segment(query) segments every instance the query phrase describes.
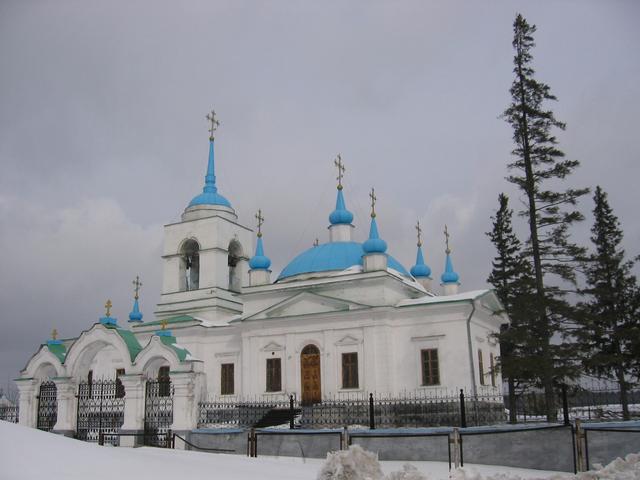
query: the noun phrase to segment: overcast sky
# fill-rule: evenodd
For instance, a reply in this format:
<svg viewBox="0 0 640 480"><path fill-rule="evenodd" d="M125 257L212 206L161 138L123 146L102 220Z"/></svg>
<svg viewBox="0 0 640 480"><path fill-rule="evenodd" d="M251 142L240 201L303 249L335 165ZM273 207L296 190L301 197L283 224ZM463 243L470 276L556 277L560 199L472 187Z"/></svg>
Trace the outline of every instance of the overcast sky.
<svg viewBox="0 0 640 480"><path fill-rule="evenodd" d="M559 135L561 149L583 164L568 182L575 187L602 185L624 226L629 254L639 254L638 125L640 90L640 3L636 1L385 1L258 2L246 1L44 1L0 0L0 385L15 376L55 326L63 337L75 336L98 320L107 297L113 300L115 314L124 325L131 307L132 281L139 274L144 284L140 301L146 320L151 320L160 293L162 225L176 221L192 197L201 191L208 153L206 114L213 106L221 122L215 143L219 191L230 200L243 223L253 226L254 211L263 209L265 249L273 262L273 279L294 255L310 246L316 237L327 240L327 218L335 203L335 155L340 152L346 165L345 195L348 208L355 213L356 238L363 241L368 231L368 191L375 185L380 234L389 244L389 251L409 269L415 258L415 220L420 219L425 231L425 259L439 278L444 264L443 224L450 225L453 259L465 290L484 287L494 251L486 236L499 192L509 192L517 208L520 196L504 179L512 145L510 128L499 116L509 102L508 89L512 80L512 24L517 11L538 27L534 57L538 78L548 83L560 101L552 107L569 128ZM587 244L592 205L588 197L580 205L588 220L574 231L574 240Z"/></svg>

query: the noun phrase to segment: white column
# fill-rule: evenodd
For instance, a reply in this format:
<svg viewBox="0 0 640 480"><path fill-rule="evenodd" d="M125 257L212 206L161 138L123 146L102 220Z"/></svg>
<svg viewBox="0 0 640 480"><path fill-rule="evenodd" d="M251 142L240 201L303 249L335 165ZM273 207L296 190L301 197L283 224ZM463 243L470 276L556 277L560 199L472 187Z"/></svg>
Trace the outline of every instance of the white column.
<svg viewBox="0 0 640 480"><path fill-rule="evenodd" d="M68 436L73 437L76 431L77 415L77 400L76 395L77 389L77 385L73 378L69 377L57 377L52 379L56 386L57 402L57 420L52 432Z"/></svg>
<svg viewBox="0 0 640 480"><path fill-rule="evenodd" d="M265 285L270 283L270 276L271 270L258 269L256 270L249 270L249 285L254 286Z"/></svg>
<svg viewBox="0 0 640 480"><path fill-rule="evenodd" d="M136 434L142 434L144 430L145 387L145 379L143 375L139 374L126 374L119 377L125 390L124 405L124 421L121 429L121 433ZM120 446L133 447L143 443L143 436L127 436L120 437Z"/></svg>
<svg viewBox="0 0 640 480"><path fill-rule="evenodd" d="M363 268L364 272L377 271L381 270L386 271L388 266L388 262L387 255L383 253L371 253L363 256Z"/></svg>
<svg viewBox="0 0 640 480"><path fill-rule="evenodd" d="M38 402L37 398L39 384L38 380L31 378L27 378L25 379L19 379L15 380L19 393L19 424L23 425L27 427L35 428L37 424L37 414Z"/></svg>
<svg viewBox="0 0 640 480"><path fill-rule="evenodd" d="M202 390L202 384L204 381L204 374L200 372L171 372L171 381L174 389L173 404L173 423L171 427L173 432L183 434L197 427L198 411L200 396L199 394ZM177 446L183 443L178 441Z"/></svg>
<svg viewBox="0 0 640 480"><path fill-rule="evenodd" d="M458 289L459 285L458 283L444 283L446 284L442 284L444 292L444 295L454 295L458 293Z"/></svg>

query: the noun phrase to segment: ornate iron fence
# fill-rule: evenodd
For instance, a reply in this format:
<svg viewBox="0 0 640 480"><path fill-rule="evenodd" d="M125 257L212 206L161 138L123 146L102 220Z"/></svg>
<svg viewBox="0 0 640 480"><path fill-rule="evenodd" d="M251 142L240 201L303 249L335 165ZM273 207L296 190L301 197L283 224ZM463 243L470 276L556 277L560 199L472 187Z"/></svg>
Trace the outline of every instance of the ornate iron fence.
<svg viewBox="0 0 640 480"><path fill-rule="evenodd" d="M78 385L77 434L78 439L91 442L98 442L102 434L103 442L111 444L115 446L119 445L120 438L118 434L124 421L124 390L120 382L116 380L99 380L101 381L83 382Z"/></svg>
<svg viewBox="0 0 640 480"><path fill-rule="evenodd" d="M40 384L38 397L37 422L37 428L46 431L51 431L56 423L57 419L57 389L55 383L52 381L45 381Z"/></svg>
<svg viewBox="0 0 640 480"><path fill-rule="evenodd" d="M146 382L145 403L144 432L144 444L149 446L166 447L167 443L167 439L173 420L173 399L174 389L169 379L163 379L159 380L150 380Z"/></svg>
<svg viewBox="0 0 640 480"><path fill-rule="evenodd" d="M236 398L211 400L199 404L199 428L232 426L245 427L260 425L269 417L277 417L274 412L285 410L291 410L289 416L280 416L281 424L286 425L295 417L294 424L300 428L366 427L374 426L379 428L475 425L484 425L505 422L506 413L502 400L502 395L498 389L489 389L473 395L437 389L414 392L407 392L397 396L354 394L339 394L331 398L326 398L314 405L301 405L297 398L264 398L248 400Z"/></svg>
<svg viewBox="0 0 640 480"><path fill-rule="evenodd" d="M18 406L6 405L8 406L0 406L0 419L12 423L18 423L19 415L19 411Z"/></svg>

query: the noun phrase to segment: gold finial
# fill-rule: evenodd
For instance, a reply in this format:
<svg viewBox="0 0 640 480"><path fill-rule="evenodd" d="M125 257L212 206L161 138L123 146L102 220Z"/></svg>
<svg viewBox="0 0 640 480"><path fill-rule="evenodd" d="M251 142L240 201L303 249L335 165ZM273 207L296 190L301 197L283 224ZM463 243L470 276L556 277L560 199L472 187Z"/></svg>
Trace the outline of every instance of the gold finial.
<svg viewBox="0 0 640 480"><path fill-rule="evenodd" d="M216 114L214 110L212 108L212 110L206 117L210 124L209 132L210 134L210 140L214 140L214 133L217 129L217 128L220 124L220 122L215 118Z"/></svg>
<svg viewBox="0 0 640 480"><path fill-rule="evenodd" d="M315 247L319 246L319 240L320 239L316 238L313 243L314 248Z"/></svg>
<svg viewBox="0 0 640 480"><path fill-rule="evenodd" d="M346 170L342 161L341 156L339 153L334 161L334 163L338 170L338 178L337 176L338 183L338 187L337 185L338 190L342 190L343 188L342 183L342 179L344 175L345 170Z"/></svg>
<svg viewBox="0 0 640 480"><path fill-rule="evenodd" d="M110 311L112 307L112 303L110 299L108 299L105 304L106 312L105 316L108 317L110 317L111 313Z"/></svg>
<svg viewBox="0 0 640 480"><path fill-rule="evenodd" d="M420 247L422 246L422 231L419 220L418 220L416 225L415 227L417 231L417 246Z"/></svg>
<svg viewBox="0 0 640 480"><path fill-rule="evenodd" d="M167 325L168 325L168 320L166 319L162 319L160 323L161 323L161 330L165 330Z"/></svg>
<svg viewBox="0 0 640 480"><path fill-rule="evenodd" d="M261 228L264 222L264 218L262 215L261 209L259 209L257 215L256 213L255 217L257 221L257 227L258 231L257 233L257 237L262 237Z"/></svg>
<svg viewBox="0 0 640 480"><path fill-rule="evenodd" d="M375 195L375 191L373 187L370 192L369 196L371 200L371 217L374 218L376 217L375 208L375 206L377 198Z"/></svg>
<svg viewBox="0 0 640 480"><path fill-rule="evenodd" d="M444 234L445 236L446 249L445 252L447 255L451 253L451 250L449 244L449 240L450 234L449 234L447 225L445 224Z"/></svg>
<svg viewBox="0 0 640 480"><path fill-rule="evenodd" d="M57 329L54 328L51 333L52 340L57 340L58 333Z"/></svg>
<svg viewBox="0 0 640 480"><path fill-rule="evenodd" d="M140 276L136 276L136 279L132 282L134 286L134 289L135 293L134 297L136 300L139 299L139 292L140 288L143 284L140 282L139 277Z"/></svg>

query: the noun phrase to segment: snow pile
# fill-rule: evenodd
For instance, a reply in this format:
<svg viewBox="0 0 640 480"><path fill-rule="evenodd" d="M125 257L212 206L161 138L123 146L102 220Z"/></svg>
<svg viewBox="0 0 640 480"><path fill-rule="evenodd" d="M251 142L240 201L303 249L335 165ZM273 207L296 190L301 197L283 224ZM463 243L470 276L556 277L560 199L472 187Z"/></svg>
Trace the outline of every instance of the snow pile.
<svg viewBox="0 0 640 480"><path fill-rule="evenodd" d="M351 445L349 450L333 452L329 453L325 462L318 475L317 480L428 480L428 477L421 473L413 465L407 464L403 465L403 470L384 475L376 454L367 451L358 445Z"/></svg>
<svg viewBox="0 0 640 480"><path fill-rule="evenodd" d="M595 465L596 469L586 472L582 472L575 475L569 474L560 474L549 477L544 477L545 480L640 480L640 453L638 454L628 454L624 459L618 458L604 467L601 465ZM484 476L473 469L464 468L460 468L451 473L451 480L521 480L520 476L507 473L500 473L488 476ZM530 477L533 480L542 480L542 478L535 479Z"/></svg>

